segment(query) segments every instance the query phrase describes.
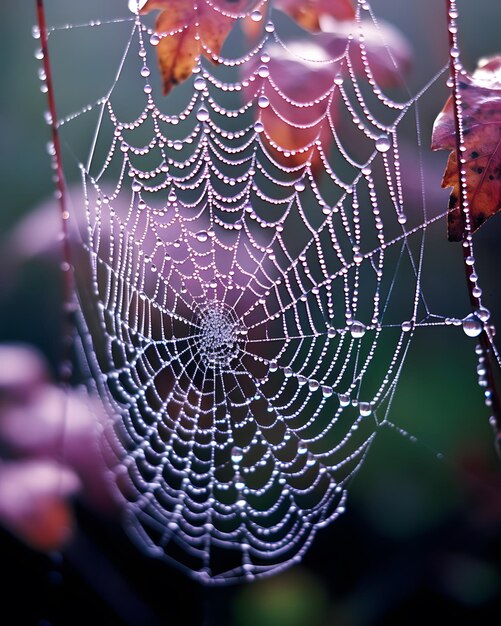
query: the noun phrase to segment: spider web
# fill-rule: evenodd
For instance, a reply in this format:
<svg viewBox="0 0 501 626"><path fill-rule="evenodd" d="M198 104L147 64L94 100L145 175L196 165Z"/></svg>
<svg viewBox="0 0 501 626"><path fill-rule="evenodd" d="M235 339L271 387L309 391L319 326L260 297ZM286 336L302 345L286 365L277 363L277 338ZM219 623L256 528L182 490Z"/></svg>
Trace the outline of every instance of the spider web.
<svg viewBox="0 0 501 626"><path fill-rule="evenodd" d="M336 57L317 56L312 36L299 47L290 43L290 22L264 4L251 18L265 26L258 41L245 47L238 24L216 67L201 57L191 78L166 99L160 95L155 54L159 39L150 20L117 2L109 17L49 29L51 47L57 37L104 29L110 42L125 36L122 56L112 65L116 44L109 53L114 75L96 100L57 121L72 163L77 163L81 180L81 201L73 199L75 220L80 225L74 254L82 343L95 385L109 408L109 421L103 426L114 476L125 498L128 529L148 552L177 563L203 582L218 583L280 571L301 559L319 529L343 514L350 480L359 468L380 428L390 425L389 410L411 341L418 327L464 323L430 311L423 289L422 272L427 228L446 215L428 213L422 163L415 163L419 192L402 176L400 131L410 126L420 143L418 103L443 70L418 92L393 100L377 85L364 42L365 29L379 24L368 2L358 2L355 32ZM280 58L332 76L315 99L292 100L281 86ZM299 147L283 146L268 129L269 112L294 131ZM482 325L477 316L466 321L465 330L473 336ZM87 145L79 146L71 129L86 128ZM302 123L295 115L302 109L306 114ZM385 52L399 71L388 46Z"/></svg>

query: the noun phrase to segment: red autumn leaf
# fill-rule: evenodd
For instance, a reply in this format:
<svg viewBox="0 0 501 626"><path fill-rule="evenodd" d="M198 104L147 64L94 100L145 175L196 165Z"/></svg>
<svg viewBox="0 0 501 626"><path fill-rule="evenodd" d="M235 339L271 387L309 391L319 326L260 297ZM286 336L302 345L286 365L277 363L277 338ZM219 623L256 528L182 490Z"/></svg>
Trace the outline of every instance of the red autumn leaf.
<svg viewBox="0 0 501 626"><path fill-rule="evenodd" d="M196 4L191 0L148 0L140 10L141 15L154 10L162 11L157 17L155 29L161 38L157 46L157 55L163 82L164 94L168 94L175 85L184 81L190 76L201 54L216 63L222 47L236 19L246 15L258 6L263 4L263 0L200 0Z"/></svg>
<svg viewBox="0 0 501 626"><path fill-rule="evenodd" d="M459 79L459 89L462 101L462 120L466 163L465 163L468 204L472 232L476 231L485 221L501 209L501 55L493 58L482 60L473 75L461 75ZM432 137L432 150L444 149L451 150L442 182L442 188L452 187L449 204L448 225L448 237L450 241L461 241L464 236L464 223L459 200L459 175L456 151L456 139L453 100L450 96L435 122Z"/></svg>
<svg viewBox="0 0 501 626"><path fill-rule="evenodd" d="M274 6L282 10L289 15L300 25L304 28L314 31L320 30L320 18L323 16L329 16L338 20L353 20L355 17L355 11L352 0L275 0Z"/></svg>

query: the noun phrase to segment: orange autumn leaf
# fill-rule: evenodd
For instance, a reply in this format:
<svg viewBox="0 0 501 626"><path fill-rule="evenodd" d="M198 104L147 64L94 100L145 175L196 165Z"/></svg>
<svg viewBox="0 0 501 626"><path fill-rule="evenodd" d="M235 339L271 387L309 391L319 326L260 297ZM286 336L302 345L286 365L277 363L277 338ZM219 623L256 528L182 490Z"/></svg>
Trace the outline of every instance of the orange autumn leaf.
<svg viewBox="0 0 501 626"><path fill-rule="evenodd" d="M186 80L191 74L201 54L213 62L217 61L223 45L236 20L240 17L247 15L254 9L262 4L264 0L199 0L198 4L190 0L148 0L140 10L141 15L154 10L162 11L157 17L155 29L160 36L160 40L157 46L157 56L162 77L164 94L168 94L174 86Z"/></svg>
<svg viewBox="0 0 501 626"><path fill-rule="evenodd" d="M501 55L493 58L481 61L473 75L462 75L459 79L459 89L462 101L462 109L466 179L471 231L475 232L485 221L501 209ZM435 121L432 138L432 150L444 149L451 150L442 182L442 188L452 187L449 204L448 225L448 237L450 241L461 241L464 237L464 223L459 200L459 175L456 151L456 141L453 100L451 96Z"/></svg>
<svg viewBox="0 0 501 626"><path fill-rule="evenodd" d="M352 0L275 0L274 7L280 9L289 15L301 26L306 29L313 31L320 31L320 18L323 16L329 16L340 21L355 19L355 10Z"/></svg>

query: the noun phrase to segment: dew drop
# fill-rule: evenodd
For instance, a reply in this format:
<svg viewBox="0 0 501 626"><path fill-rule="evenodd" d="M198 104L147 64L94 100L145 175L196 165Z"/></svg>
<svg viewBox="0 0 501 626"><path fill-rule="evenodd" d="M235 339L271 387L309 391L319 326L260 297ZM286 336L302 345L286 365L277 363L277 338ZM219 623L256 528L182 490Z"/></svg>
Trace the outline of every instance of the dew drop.
<svg viewBox="0 0 501 626"><path fill-rule="evenodd" d="M339 403L341 407L347 407L350 403L350 397L346 394L339 394L338 399L339 397Z"/></svg>
<svg viewBox="0 0 501 626"><path fill-rule="evenodd" d="M359 405L359 413L361 417L366 417L372 414L372 404L369 402L360 402Z"/></svg>
<svg viewBox="0 0 501 626"><path fill-rule="evenodd" d="M179 151L182 150L183 146L183 143L179 140L175 141L174 140L173 147L174 149Z"/></svg>
<svg viewBox="0 0 501 626"><path fill-rule="evenodd" d="M327 337L331 339L335 337L337 333L337 331L335 328L331 327L327 329Z"/></svg>
<svg viewBox="0 0 501 626"><path fill-rule="evenodd" d="M308 451L308 449L305 443L302 442L298 445L297 452L299 455L303 455L307 453Z"/></svg>
<svg viewBox="0 0 501 626"><path fill-rule="evenodd" d="M366 327L362 322L355 320L350 325L349 329L353 338L360 338L364 336L366 331Z"/></svg>
<svg viewBox="0 0 501 626"><path fill-rule="evenodd" d="M402 331L407 333L407 332L411 331L412 327L412 322L410 321L404 321L401 325L401 327Z"/></svg>
<svg viewBox="0 0 501 626"><path fill-rule="evenodd" d="M150 70L147 66L143 66L140 72L142 77L146 78L150 76Z"/></svg>
<svg viewBox="0 0 501 626"><path fill-rule="evenodd" d="M487 322L490 319L491 315L490 310L484 307L480 307L476 312L477 317L483 322Z"/></svg>
<svg viewBox="0 0 501 626"><path fill-rule="evenodd" d="M294 184L294 188L297 192L301 192L304 191L305 187L305 184L303 180L299 180Z"/></svg>
<svg viewBox="0 0 501 626"><path fill-rule="evenodd" d="M209 120L209 111L204 107L200 107L197 113L197 119L201 122L205 122Z"/></svg>
<svg viewBox="0 0 501 626"><path fill-rule="evenodd" d="M263 108L267 108L270 104L270 102L269 99L265 96L263 95L259 96L259 97L257 102L259 107L265 109Z"/></svg>
<svg viewBox="0 0 501 626"><path fill-rule="evenodd" d="M275 27L273 23L273 22L270 21L266 24L265 29L267 33L272 33L275 31Z"/></svg>
<svg viewBox="0 0 501 626"><path fill-rule="evenodd" d="M387 152L391 147L391 141L389 136L385 134L383 134L376 140L375 145L376 149L380 152L383 153Z"/></svg>
<svg viewBox="0 0 501 626"><path fill-rule="evenodd" d="M200 76L197 76L194 81L194 88L199 91L205 90L206 86L206 82L204 78Z"/></svg>
<svg viewBox="0 0 501 626"><path fill-rule="evenodd" d="M322 389L322 393L325 398L332 396L333 392L333 388L329 386L323 386Z"/></svg>
<svg viewBox="0 0 501 626"><path fill-rule="evenodd" d="M134 14L136 14L146 5L147 1L148 0L129 0L128 3L128 7L130 11Z"/></svg>
<svg viewBox="0 0 501 626"><path fill-rule="evenodd" d="M256 133L262 133L264 130L264 126L262 122L260 121L256 121L254 125L254 129Z"/></svg>
<svg viewBox="0 0 501 626"><path fill-rule="evenodd" d="M252 10L251 17L250 15L252 21L257 22L261 21L263 17L262 13L258 10L254 10L253 12Z"/></svg>
<svg viewBox="0 0 501 626"><path fill-rule="evenodd" d="M40 30L38 26L36 25L32 27L32 37L35 39L40 39Z"/></svg>
<svg viewBox="0 0 501 626"><path fill-rule="evenodd" d="M343 76L341 74L337 74L334 78L334 83L339 86L343 84L344 80Z"/></svg>
<svg viewBox="0 0 501 626"><path fill-rule="evenodd" d="M158 45L160 41L160 37L155 33L151 35L150 39L150 43L152 46L156 46Z"/></svg>
<svg viewBox="0 0 501 626"><path fill-rule="evenodd" d="M482 323L476 315L472 313L465 318L464 319L462 324L464 333L468 336L473 338L477 337L482 333L483 327Z"/></svg>
<svg viewBox="0 0 501 626"><path fill-rule="evenodd" d="M201 231L196 234L196 238L199 242L203 243L207 241L209 237L209 235L207 231Z"/></svg>
<svg viewBox="0 0 501 626"><path fill-rule="evenodd" d="M263 78L267 78L269 75L269 69L267 65L261 65L258 70L258 73L259 77Z"/></svg>
<svg viewBox="0 0 501 626"><path fill-rule="evenodd" d="M314 391L318 390L320 386L317 380L310 380L309 383L309 390L313 392Z"/></svg>

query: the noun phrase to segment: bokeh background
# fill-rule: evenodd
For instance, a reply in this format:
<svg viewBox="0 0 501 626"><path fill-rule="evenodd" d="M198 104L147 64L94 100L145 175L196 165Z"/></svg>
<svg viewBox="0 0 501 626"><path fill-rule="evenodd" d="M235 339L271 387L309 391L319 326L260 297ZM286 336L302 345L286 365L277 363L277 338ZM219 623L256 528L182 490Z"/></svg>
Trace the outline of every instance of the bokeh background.
<svg viewBox="0 0 501 626"><path fill-rule="evenodd" d="M381 433L351 487L347 511L340 520L321 532L302 564L278 576L251 584L218 589L204 589L173 568L143 556L129 540L115 515L104 513L81 498L75 498L76 532L63 553L47 553L28 546L10 529L0 528L0 551L4 576L0 622L21 625L52 623L58 625L102 623L108 626L173 624L223 626L353 626L417 624L434 618L453 623L488 624L501 607L501 475L482 391L477 384L474 345L459 329L450 327L416 335L393 406L393 421L417 437L417 444L391 429ZM0 241L0 343L24 343L40 352L55 373L61 349L61 280L58 261L53 253L37 253L45 247L45 230L26 230L26 245L13 251L12 238L24 220L52 198L53 186L46 146L50 134L43 120L45 97L40 91L31 30L36 21L34 0L0 4L0 178L1 182ZM374 12L400 28L411 44L415 56L410 85L422 85L446 60L445 4L435 0L372 0ZM430 250L425 267L426 287L432 301L455 315L468 309L459 247L446 242L444 225L430 230ZM501 4L493 0L459 1L462 57L466 69L473 69L479 58L500 52ZM475 236L481 283L494 322L500 327L499 269L501 265L501 220L498 215ZM94 93L99 82L99 63L92 64L93 72L84 72L72 61L62 61L58 97L71 103L74 93ZM445 78L423 103L424 140L446 97ZM46 0L52 22L79 22L79 3L66 0ZM430 184L439 185L446 154L429 155ZM88 53L105 59L114 42ZM5 358L0 368L8 372L11 363ZM437 194L438 201L447 202L447 194ZM115 9L126 0L107 3ZM16 617L6 620L10 609Z"/></svg>

